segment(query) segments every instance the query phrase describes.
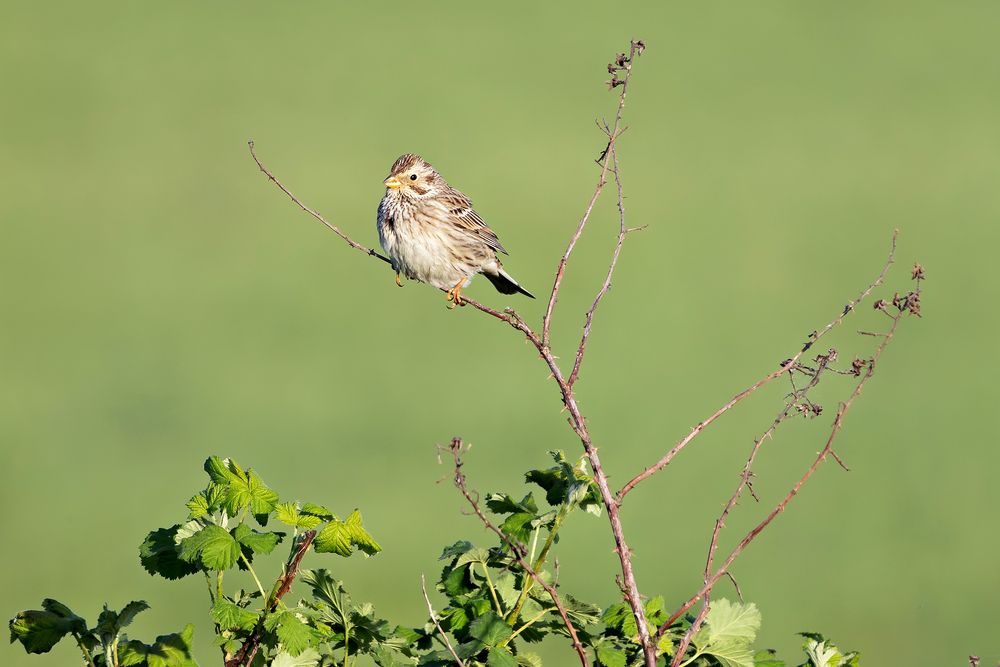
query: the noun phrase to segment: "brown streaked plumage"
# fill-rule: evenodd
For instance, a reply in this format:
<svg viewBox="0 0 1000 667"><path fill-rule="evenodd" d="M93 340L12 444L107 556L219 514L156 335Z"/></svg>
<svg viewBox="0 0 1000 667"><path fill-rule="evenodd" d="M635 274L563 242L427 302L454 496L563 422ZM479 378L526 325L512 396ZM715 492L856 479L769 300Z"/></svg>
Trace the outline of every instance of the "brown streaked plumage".
<svg viewBox="0 0 1000 667"><path fill-rule="evenodd" d="M384 182L386 190L378 209L377 225L381 244L391 260L399 284L399 274L447 290L447 298L455 305L461 304L461 289L469 284L476 273L485 275L498 291L505 294L519 293L535 298L503 269L497 253L508 254L495 233L475 211L469 198L448 184L434 168L417 154L404 154L396 160Z"/></svg>

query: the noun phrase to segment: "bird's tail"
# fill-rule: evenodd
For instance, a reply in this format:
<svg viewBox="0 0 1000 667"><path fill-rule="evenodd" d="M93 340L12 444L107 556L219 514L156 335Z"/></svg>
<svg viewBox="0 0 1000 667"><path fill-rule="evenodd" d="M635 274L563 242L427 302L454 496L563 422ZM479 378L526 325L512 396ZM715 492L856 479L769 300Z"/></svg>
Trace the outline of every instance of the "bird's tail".
<svg viewBox="0 0 1000 667"><path fill-rule="evenodd" d="M519 285L517 281L506 272L503 268L498 266L498 274L484 273L484 274L499 292L505 294L512 294L519 293L531 298L535 298L532 294Z"/></svg>

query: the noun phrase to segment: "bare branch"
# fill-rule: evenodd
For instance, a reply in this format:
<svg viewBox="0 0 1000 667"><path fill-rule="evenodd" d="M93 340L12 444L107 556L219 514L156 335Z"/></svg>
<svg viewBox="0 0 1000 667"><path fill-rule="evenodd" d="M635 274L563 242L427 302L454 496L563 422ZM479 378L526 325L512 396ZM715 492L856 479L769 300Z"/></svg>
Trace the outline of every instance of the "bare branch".
<svg viewBox="0 0 1000 667"><path fill-rule="evenodd" d="M426 589L425 579L421 573L421 588L426 604L430 618L436 627L446 647L460 667L465 667L465 663L457 654L447 634L442 628L434 611Z"/></svg>
<svg viewBox="0 0 1000 667"><path fill-rule="evenodd" d="M584 357L586 344L590 334L595 313L600 303L611 287L613 277L626 235L631 231L625 225L625 219L624 198L620 167L616 147L612 144L609 149L613 166L612 172L616 181L617 197L617 203L619 214L619 231L616 243L605 279L585 317L585 323L577 350L574 364L568 380L570 386L574 385L578 377L581 365Z"/></svg>
<svg viewBox="0 0 1000 667"><path fill-rule="evenodd" d="M736 395L706 419L694 427L689 434L676 443L661 459L638 474L622 487L617 496L619 503L639 483L670 464L673 458L708 426L744 399L775 379L783 375L795 366L804 353L810 349L817 341L843 322L847 315L854 311L857 305L869 296L874 289L881 285L894 261L896 249L898 230L894 230L887 259L876 278L845 306L842 312L822 329L811 333L803 347L791 358L783 362L779 369L765 376L749 387Z"/></svg>
<svg viewBox="0 0 1000 667"><path fill-rule="evenodd" d="M630 46L629 56L620 58L618 71L624 71L624 80L618 80L616 73L608 84L610 88L621 86L614 124L608 128L606 123L604 129L608 137L608 142L598 159L601 169L596 187L558 265L543 320L542 331L542 341L548 346L550 339L550 329L553 312L568 261L587 224L593 209L607 182L607 174L609 170L609 162L606 158L613 149L616 141L622 132L621 122L634 60L646 47L641 40L633 40Z"/></svg>
<svg viewBox="0 0 1000 667"><path fill-rule="evenodd" d="M832 445L842 427L846 415L873 374L878 360L892 339L903 316L908 313L913 314L909 307L910 303L919 303L920 288L918 279L918 288L901 299L890 329L882 339L868 363L866 371L862 374L850 396L839 407L823 448L809 467L781 501L772 510L767 516L745 535L717 569L707 577L703 587L677 609L666 622L661 625L655 636L660 638L673 623L703 597L708 594L719 580L728 573L730 567L746 548L787 506L809 480L823 462L832 457Z"/></svg>
<svg viewBox="0 0 1000 667"><path fill-rule="evenodd" d="M248 146L252 157L262 172L297 205L304 211L312 216L340 237L351 247L390 264L391 260L372 249L354 241L338 228L313 209L307 206L290 191L269 171L256 155L254 141L249 139Z"/></svg>

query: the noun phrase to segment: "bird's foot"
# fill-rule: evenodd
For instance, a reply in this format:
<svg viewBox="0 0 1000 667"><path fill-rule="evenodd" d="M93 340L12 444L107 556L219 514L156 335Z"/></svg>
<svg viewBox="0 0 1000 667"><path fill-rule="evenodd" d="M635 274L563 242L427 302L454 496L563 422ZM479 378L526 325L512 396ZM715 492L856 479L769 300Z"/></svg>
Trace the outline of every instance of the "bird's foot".
<svg viewBox="0 0 1000 667"><path fill-rule="evenodd" d="M395 283L396 283L398 287L403 287L403 285L400 278L400 273L397 271L395 274Z"/></svg>
<svg viewBox="0 0 1000 667"><path fill-rule="evenodd" d="M450 302L449 309L453 309L458 306L463 305L461 295L461 291L464 281L463 279L451 289L447 290L445 299Z"/></svg>

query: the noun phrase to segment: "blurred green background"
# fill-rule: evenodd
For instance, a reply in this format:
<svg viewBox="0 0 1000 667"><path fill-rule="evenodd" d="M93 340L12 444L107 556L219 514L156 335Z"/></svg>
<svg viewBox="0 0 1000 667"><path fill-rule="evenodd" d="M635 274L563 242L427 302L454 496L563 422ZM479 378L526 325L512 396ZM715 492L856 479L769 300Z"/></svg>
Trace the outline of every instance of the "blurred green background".
<svg viewBox="0 0 1000 667"><path fill-rule="evenodd" d="M1000 5L994 2L381 3L9 2L0 21L0 314L0 487L4 616L54 595L93 619L102 603L152 602L131 633L147 639L196 620L200 663L215 664L202 582L153 580L139 566L136 548L147 531L181 519L184 501L203 484L202 461L213 452L255 467L284 496L322 502L345 514L357 506L386 551L372 560L326 558L355 594L398 623L421 624L420 573L436 577L441 546L463 537L490 542L444 477L434 449L457 433L475 445L466 468L474 488L520 492L522 471L549 464L546 449L578 450L543 365L513 331L469 309L448 311L439 292L414 283L397 290L384 266L353 252L266 182L247 155L246 139L292 190L364 244L378 243L373 221L387 168L401 152L420 152L471 197L512 254L505 265L527 288L544 295L564 244L594 186L601 138L593 119L614 112L604 65L635 36L649 45L636 70L621 149L630 224L650 227L629 240L613 290L599 315L578 391L608 470L618 486L728 398L789 355L878 272L894 226L901 230L898 264L881 296L907 289L914 259L928 269L923 320L908 321L848 421L838 447L852 471L827 466L734 567L744 595L762 608L761 645L798 658L797 630L821 630L874 665L960 665L971 652L993 665L1000 657L997 498L996 274L1000 160ZM623 513L642 589L676 605L696 589L712 522L727 499L753 438L777 412L786 387L774 386L712 428L668 468L631 495ZM742 503L725 533L729 546L781 496L818 449L846 382L827 381L821 420L789 424L762 453L756 485L763 504ZM617 223L609 192L571 265L555 321L556 345L566 361L607 260ZM618 598L607 522L583 515L566 528L559 550L562 582L603 605ZM40 658L4 644L0 663L11 666L76 664L75 648L67 644ZM469 295L539 320L544 302L500 295L479 279ZM867 307L832 341L846 358L871 346L851 331L880 325ZM551 665L572 663L566 646L543 647Z"/></svg>

